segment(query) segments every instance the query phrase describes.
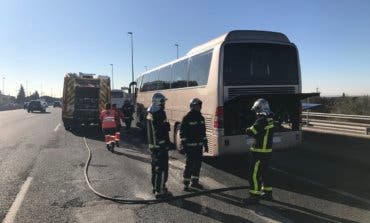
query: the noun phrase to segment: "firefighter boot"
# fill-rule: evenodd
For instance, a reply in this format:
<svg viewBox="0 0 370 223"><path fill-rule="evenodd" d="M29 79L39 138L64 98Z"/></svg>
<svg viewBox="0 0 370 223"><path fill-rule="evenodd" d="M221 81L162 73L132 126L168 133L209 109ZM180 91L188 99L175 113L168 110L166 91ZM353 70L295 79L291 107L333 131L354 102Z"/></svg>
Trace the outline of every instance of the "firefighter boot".
<svg viewBox="0 0 370 223"><path fill-rule="evenodd" d="M203 190L204 188L202 184L200 184L198 180L193 180L191 186L192 188L200 190Z"/></svg>
<svg viewBox="0 0 370 223"><path fill-rule="evenodd" d="M272 201L273 200L272 191L265 191L263 195L262 194L261 199L269 201Z"/></svg>

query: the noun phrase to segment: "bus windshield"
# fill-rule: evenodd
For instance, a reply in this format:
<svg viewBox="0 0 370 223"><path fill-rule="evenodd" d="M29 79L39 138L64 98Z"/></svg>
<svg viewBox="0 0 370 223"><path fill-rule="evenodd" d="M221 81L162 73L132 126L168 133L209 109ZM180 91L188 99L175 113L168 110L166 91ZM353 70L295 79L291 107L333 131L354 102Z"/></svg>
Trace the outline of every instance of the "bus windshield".
<svg viewBox="0 0 370 223"><path fill-rule="evenodd" d="M256 43L230 43L225 45L224 50L224 62L223 66L224 74L224 85L261 85L284 84L298 84L298 65L297 52L294 46L276 44Z"/></svg>

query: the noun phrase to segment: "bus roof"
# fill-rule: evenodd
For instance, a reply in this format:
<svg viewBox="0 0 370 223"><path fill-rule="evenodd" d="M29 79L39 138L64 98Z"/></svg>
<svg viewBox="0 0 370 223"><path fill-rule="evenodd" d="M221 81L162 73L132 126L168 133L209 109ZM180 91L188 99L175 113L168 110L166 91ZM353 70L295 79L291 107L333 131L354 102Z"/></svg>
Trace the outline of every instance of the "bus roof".
<svg viewBox="0 0 370 223"><path fill-rule="evenodd" d="M138 78L142 76L147 73L154 71L166 66L182 60L187 58L193 55L212 49L217 45L222 43L226 41L236 41L240 40L249 41L266 41L286 43L291 43L287 36L282 33L269 31L247 30L233 30L209 41L193 48L184 56L175 60L166 63L144 72Z"/></svg>
<svg viewBox="0 0 370 223"><path fill-rule="evenodd" d="M187 56L192 55L205 50L210 49L219 44L226 41L251 40L256 41L270 41L277 42L290 43L290 42L286 35L283 34L278 32L265 31L249 30L233 30L216 38L209 41L201 45L197 46L193 48L186 54Z"/></svg>

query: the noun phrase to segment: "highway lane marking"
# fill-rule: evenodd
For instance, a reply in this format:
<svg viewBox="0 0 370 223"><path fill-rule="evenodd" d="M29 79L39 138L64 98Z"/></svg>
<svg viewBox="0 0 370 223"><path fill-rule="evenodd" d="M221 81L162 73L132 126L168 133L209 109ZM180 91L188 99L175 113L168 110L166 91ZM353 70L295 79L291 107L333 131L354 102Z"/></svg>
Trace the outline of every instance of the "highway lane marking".
<svg viewBox="0 0 370 223"><path fill-rule="evenodd" d="M311 184L315 186L321 187L326 189L326 190L346 196L352 198L352 199L361 201L365 203L370 204L370 200L366 199L350 193L343 191L326 187L326 186L320 183L303 177L292 174L288 172L275 167L270 167L270 169L275 170L273 171L279 172L292 177L300 181Z"/></svg>
<svg viewBox="0 0 370 223"><path fill-rule="evenodd" d="M3 221L3 223L13 223L15 219L17 213L23 201L31 183L33 178L32 177L28 177L22 186L14 201L12 205L8 211Z"/></svg>
<svg viewBox="0 0 370 223"><path fill-rule="evenodd" d="M30 118L36 116L34 115L30 115L26 116L26 118Z"/></svg>
<svg viewBox="0 0 370 223"><path fill-rule="evenodd" d="M54 130L55 132L58 131L58 130L61 125L60 122L55 128Z"/></svg>

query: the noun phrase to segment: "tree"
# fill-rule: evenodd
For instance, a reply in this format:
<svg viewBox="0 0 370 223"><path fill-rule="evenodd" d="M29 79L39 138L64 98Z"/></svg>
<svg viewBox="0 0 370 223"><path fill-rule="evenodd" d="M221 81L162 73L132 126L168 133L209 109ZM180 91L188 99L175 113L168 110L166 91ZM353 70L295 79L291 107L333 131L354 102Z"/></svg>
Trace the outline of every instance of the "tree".
<svg viewBox="0 0 370 223"><path fill-rule="evenodd" d="M35 100L39 99L39 95L37 91L34 92L34 93L29 96L29 100Z"/></svg>
<svg viewBox="0 0 370 223"><path fill-rule="evenodd" d="M21 84L20 89L17 96L16 101L18 103L23 103L25 101L26 95L25 97L25 92L23 87Z"/></svg>

